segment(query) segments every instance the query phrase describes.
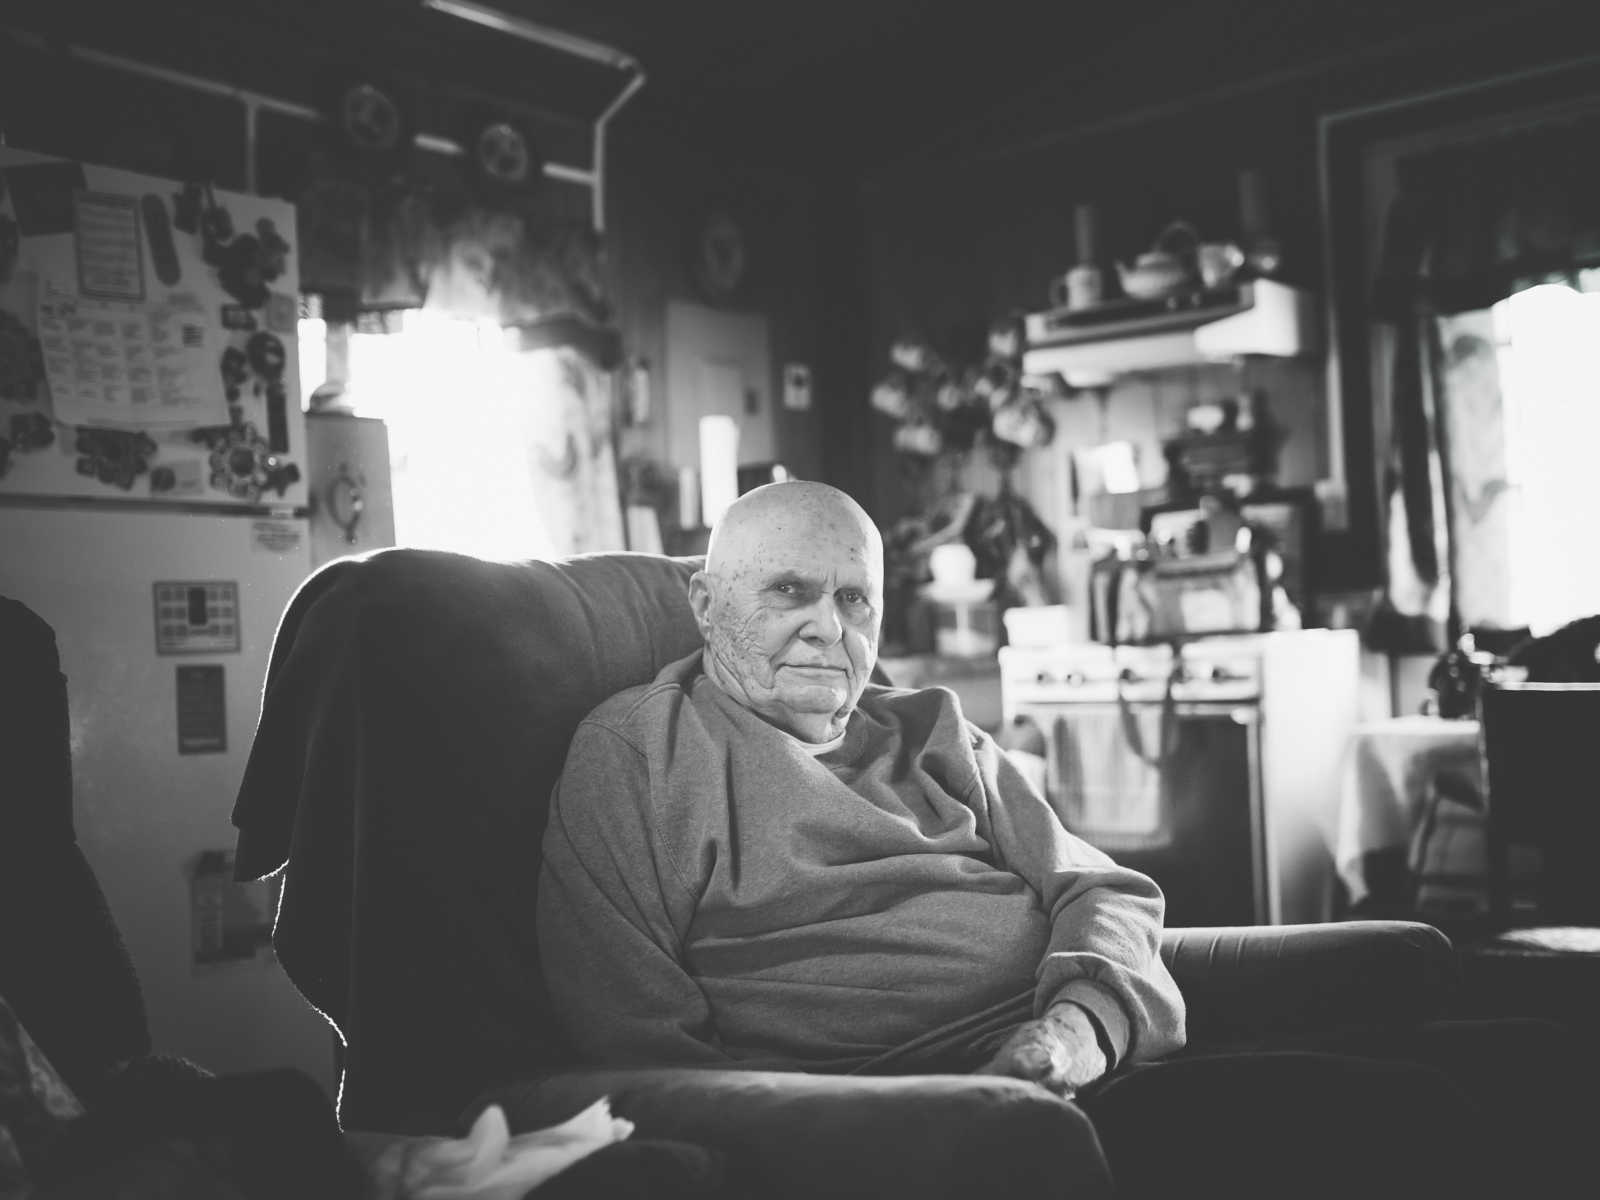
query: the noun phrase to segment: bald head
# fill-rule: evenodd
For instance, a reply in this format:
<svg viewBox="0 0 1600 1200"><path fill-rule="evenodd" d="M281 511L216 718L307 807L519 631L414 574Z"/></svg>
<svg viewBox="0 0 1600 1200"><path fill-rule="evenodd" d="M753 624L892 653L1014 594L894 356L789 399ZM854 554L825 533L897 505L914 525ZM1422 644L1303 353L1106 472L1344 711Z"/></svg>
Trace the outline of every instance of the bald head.
<svg viewBox="0 0 1600 1200"><path fill-rule="evenodd" d="M705 569L690 580L690 600L706 644L706 673L718 686L768 721L810 742L826 742L842 731L875 665L882 604L882 541L874 522L850 496L828 485L807 481L786 481L757 488L734 501L711 534Z"/></svg>
<svg viewBox="0 0 1600 1200"><path fill-rule="evenodd" d="M764 485L740 496L731 504L712 531L708 543L706 571L713 575L743 569L751 558L776 551L777 543L793 539L858 546L863 555L875 561L881 577L882 541L876 525L856 501L838 488L812 481L786 481Z"/></svg>

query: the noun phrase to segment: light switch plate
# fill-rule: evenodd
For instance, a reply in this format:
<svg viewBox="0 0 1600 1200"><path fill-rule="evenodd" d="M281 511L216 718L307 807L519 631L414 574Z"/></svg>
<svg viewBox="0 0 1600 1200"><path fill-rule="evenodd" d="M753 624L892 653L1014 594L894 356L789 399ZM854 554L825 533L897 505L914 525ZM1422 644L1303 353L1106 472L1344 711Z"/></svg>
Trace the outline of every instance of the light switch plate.
<svg viewBox="0 0 1600 1200"><path fill-rule="evenodd" d="M811 406L811 374L809 366L802 363L792 362L785 364L783 369L785 407L792 411L808 411Z"/></svg>

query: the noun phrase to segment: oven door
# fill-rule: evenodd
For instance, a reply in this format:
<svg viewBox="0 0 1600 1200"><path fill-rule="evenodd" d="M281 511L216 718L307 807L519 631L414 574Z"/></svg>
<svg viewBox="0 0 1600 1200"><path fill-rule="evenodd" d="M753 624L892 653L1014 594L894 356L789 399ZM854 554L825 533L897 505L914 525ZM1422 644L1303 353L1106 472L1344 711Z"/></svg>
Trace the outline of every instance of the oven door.
<svg viewBox="0 0 1600 1200"><path fill-rule="evenodd" d="M1085 702L1033 703L1017 710L1038 724L1046 747L1045 796L1068 830L1108 853L1117 862L1152 876L1166 895L1168 927L1267 923L1257 705L1219 702L1134 702L1126 704Z"/></svg>

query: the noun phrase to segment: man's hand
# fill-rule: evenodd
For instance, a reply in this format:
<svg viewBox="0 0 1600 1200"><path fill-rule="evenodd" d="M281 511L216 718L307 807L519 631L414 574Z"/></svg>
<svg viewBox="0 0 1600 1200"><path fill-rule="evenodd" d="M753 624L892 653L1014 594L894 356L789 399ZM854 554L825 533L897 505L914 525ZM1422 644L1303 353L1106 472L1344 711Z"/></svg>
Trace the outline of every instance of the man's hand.
<svg viewBox="0 0 1600 1200"><path fill-rule="evenodd" d="M1054 1005L1040 1018L1023 1024L976 1073L1008 1076L1035 1082L1057 1095L1068 1098L1106 1073L1108 1064L1092 1022L1084 1009L1075 1003L1064 1001Z"/></svg>

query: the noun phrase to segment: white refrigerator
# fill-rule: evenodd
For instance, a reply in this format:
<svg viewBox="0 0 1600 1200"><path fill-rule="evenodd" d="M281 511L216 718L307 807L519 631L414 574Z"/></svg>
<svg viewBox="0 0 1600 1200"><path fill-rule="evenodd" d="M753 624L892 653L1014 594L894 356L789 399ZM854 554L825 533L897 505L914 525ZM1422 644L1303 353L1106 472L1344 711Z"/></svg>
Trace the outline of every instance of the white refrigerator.
<svg viewBox="0 0 1600 1200"><path fill-rule="evenodd" d="M154 1048L223 1072L297 1066L332 1091L334 1035L287 980L270 952L274 885L231 883L232 807L257 720L271 638L286 602L312 569L307 460L295 336L298 313L294 209L287 203L0 148L0 593L25 603L53 627L68 682L76 830L131 954L145 996Z"/></svg>

